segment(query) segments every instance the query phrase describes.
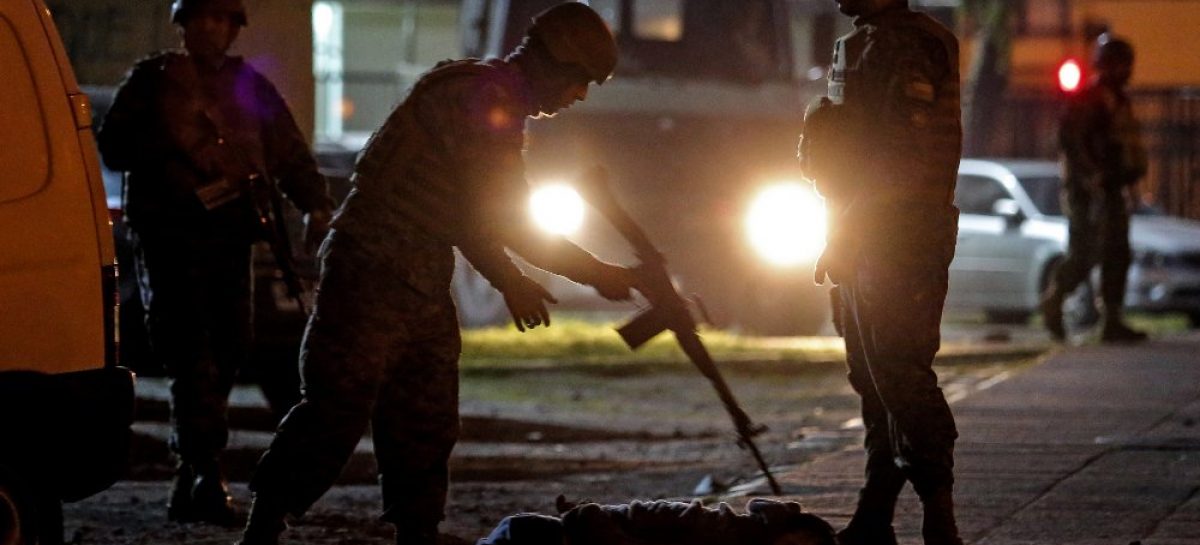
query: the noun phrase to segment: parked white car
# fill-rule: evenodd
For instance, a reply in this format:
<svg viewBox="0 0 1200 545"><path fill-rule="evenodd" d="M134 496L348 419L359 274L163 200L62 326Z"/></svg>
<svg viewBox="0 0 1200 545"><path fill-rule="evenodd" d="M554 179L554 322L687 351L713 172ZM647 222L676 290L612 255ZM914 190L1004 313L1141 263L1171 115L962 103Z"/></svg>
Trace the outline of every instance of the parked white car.
<svg viewBox="0 0 1200 545"><path fill-rule="evenodd" d="M982 310L990 321L1022 322L1037 310L1039 297L1054 266L1064 257L1067 240L1067 221L1059 204L1060 168L1054 161L964 159L960 164L955 203L961 210L956 257L952 263L947 308L953 310ZM1144 312L1186 312L1193 327L1200 327L1200 222L1164 216L1147 207L1135 214L1131 222L1131 242L1135 259L1129 271L1125 307ZM1090 312L1091 286L1084 286L1084 304L1074 310L1081 318Z"/></svg>

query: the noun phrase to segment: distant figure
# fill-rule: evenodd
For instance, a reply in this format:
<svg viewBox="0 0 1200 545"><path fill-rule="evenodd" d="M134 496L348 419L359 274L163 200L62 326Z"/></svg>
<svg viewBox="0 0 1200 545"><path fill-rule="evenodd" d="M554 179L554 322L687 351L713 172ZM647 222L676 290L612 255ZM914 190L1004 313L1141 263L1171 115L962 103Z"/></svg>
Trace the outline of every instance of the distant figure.
<svg viewBox="0 0 1200 545"><path fill-rule="evenodd" d="M251 245L262 236L259 218L262 195L276 183L305 215L311 240L323 236L332 213L332 202L304 137L275 87L241 58L226 55L248 18L241 0L175 0L170 19L178 26L184 49L157 54L137 63L120 87L97 135L104 162L114 170L128 172L123 206L135 255L132 271L138 278L153 356L161 360L171 380L171 447L180 460L168 504L169 519L233 524L234 514L217 459L228 439L228 398L237 372L246 366L252 334ZM299 398L297 373L293 367L286 375L261 377L264 393L274 406L290 407Z"/></svg>
<svg viewBox="0 0 1200 545"><path fill-rule="evenodd" d="M1137 205L1136 184L1147 173L1148 159L1126 89L1133 70L1135 52L1129 43L1103 34L1099 39L1093 62L1095 74L1088 86L1071 100L1060 127L1060 147L1064 176L1061 198L1070 225L1067 254L1056 270L1041 303L1045 326L1055 340L1065 340L1062 306L1064 298L1086 279L1098 262L1101 270L1101 296L1104 312L1101 340L1105 342L1137 342L1147 339L1146 333L1131 328L1122 320L1128 270L1132 257L1129 239L1130 212Z"/></svg>
<svg viewBox="0 0 1200 545"><path fill-rule="evenodd" d="M894 545L893 516L897 497L906 482L911 482L924 507L922 533L925 545L961 545L953 510L953 449L957 434L954 419L931 366L940 344L940 322L948 284L948 268L955 251L958 211L952 203L961 146L958 43L953 33L931 18L908 9L907 0L836 0L842 13L855 17L854 30L836 42L828 94L810 107L800 147L801 166L825 199L831 218L830 235L815 272L817 284L831 279L839 293L835 310L845 340L850 383L861 397L867 459L866 479L851 521L838 535L840 545Z"/></svg>
<svg viewBox="0 0 1200 545"><path fill-rule="evenodd" d="M583 3L560 4L536 16L523 43L504 60L448 60L424 75L369 141L352 177L353 189L340 208L320 252L322 268L316 303L300 351L304 398L283 420L251 483L255 496L242 544L275 544L286 527L285 515L301 516L333 483L370 424L382 489L384 519L395 525L397 544L435 545L447 495L449 456L459 433L457 364L462 343L450 290L455 247L502 293L518 330L550 324L546 304L553 296L517 268L505 250L511 250L536 266L593 287L607 299L628 299L636 280L634 271L602 262L565 239L538 232L526 212L529 195L522 158L526 117L548 116L586 97L589 84L606 82L618 61L615 40L602 19Z"/></svg>
<svg viewBox="0 0 1200 545"><path fill-rule="evenodd" d="M716 508L707 508L698 501L688 503L664 501L644 502L616 505L583 504L569 509L560 518L535 514L523 514L507 517L485 538L478 541L476 545L835 545L833 529L827 522L810 513L804 513L799 503L754 498L747 503L744 514L737 514L724 502Z"/></svg>

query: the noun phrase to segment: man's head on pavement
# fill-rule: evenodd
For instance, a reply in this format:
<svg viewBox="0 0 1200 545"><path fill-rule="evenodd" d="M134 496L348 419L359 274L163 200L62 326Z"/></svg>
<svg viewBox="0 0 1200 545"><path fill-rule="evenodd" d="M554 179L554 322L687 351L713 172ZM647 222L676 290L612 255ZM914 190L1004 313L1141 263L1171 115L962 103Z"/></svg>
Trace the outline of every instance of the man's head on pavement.
<svg viewBox="0 0 1200 545"><path fill-rule="evenodd" d="M247 25L246 11L242 0L175 0L171 9L171 19L179 28L185 49L192 55L203 60L217 60L223 57L237 38L242 27Z"/></svg>
<svg viewBox="0 0 1200 545"><path fill-rule="evenodd" d="M836 0L840 11L844 14L852 17L869 16L874 14L884 9L899 5L907 5L909 0Z"/></svg>
<svg viewBox="0 0 1200 545"><path fill-rule="evenodd" d="M568 2L551 7L534 17L526 38L517 54L525 57L522 67L530 82L541 115L550 116L578 101L586 98L589 84L593 82L600 84L610 78L617 63L617 47L611 31L601 17L584 3Z"/></svg>
<svg viewBox="0 0 1200 545"><path fill-rule="evenodd" d="M780 501L763 498L756 498L749 501L746 506L746 512L762 520L766 533L766 543L770 545L835 545L835 540L832 526L816 515L804 512L800 503L792 501Z"/></svg>
<svg viewBox="0 0 1200 545"><path fill-rule="evenodd" d="M1122 87L1128 83L1132 76L1135 56L1133 47L1129 42L1106 33L1098 37L1093 58L1093 65L1096 70L1097 76L1102 82L1113 86Z"/></svg>

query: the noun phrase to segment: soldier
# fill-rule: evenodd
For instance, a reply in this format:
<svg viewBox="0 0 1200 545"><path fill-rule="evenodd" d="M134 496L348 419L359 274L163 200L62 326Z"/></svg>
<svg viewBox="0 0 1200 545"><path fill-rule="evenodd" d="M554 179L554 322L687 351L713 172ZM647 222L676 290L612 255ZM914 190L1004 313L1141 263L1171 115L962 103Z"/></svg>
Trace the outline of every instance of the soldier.
<svg viewBox="0 0 1200 545"><path fill-rule="evenodd" d="M367 144L353 175L354 187L334 217L333 228L321 248L322 268L316 304L301 347L303 399L285 418L250 483L255 496L242 544L277 543L288 514L299 516L331 486L370 423L379 468L385 520L395 524L397 543L416 545L435 544L447 494L447 462L459 432L457 360L460 354L460 333L450 292L455 247L502 293L519 330L549 323L545 302L555 302L550 294L516 268L504 249L513 250L534 265L596 288L606 299L627 299L635 281L633 271L604 263L561 237L539 234L525 212L528 196L522 157L525 117L548 116L586 97L588 85L609 79L617 60L616 44L604 21L584 4L571 2L552 7L535 18L522 44L505 59L447 61L423 76Z"/></svg>
<svg viewBox="0 0 1200 545"><path fill-rule="evenodd" d="M171 380L171 447L180 460L168 505L168 518L232 524L234 515L217 460L228 439L227 405L235 375L245 362L251 338L251 245L259 237L258 206L266 179L276 181L305 216L311 232L323 232L331 216L332 202L303 136L275 87L241 58L225 54L248 20L241 0L175 0L170 19L179 27L184 49L157 54L137 63L121 86L97 136L107 166L128 173L124 209L136 257L134 262L154 354L163 361ZM289 395L288 404L298 398L298 392Z"/></svg>
<svg viewBox="0 0 1200 545"><path fill-rule="evenodd" d="M724 502L716 508L706 508L699 500L688 503L666 501L640 502L618 505L602 505L591 503L575 506L559 506L566 509L561 518L534 514L523 514L506 517L489 536L478 541L477 545L654 545L835 545L832 526L819 517L803 511L799 503L756 498L747 502L744 515L736 513Z"/></svg>
<svg viewBox="0 0 1200 545"><path fill-rule="evenodd" d="M837 534L841 545L896 544L892 523L896 498L906 482L911 482L924 507L922 534L927 545L961 544L953 513L953 446L958 432L931 365L940 343L939 326L956 239L958 213L952 202L961 145L958 44L953 34L929 17L909 10L906 0L837 0L841 12L854 17L855 30L837 41L827 95L810 109L800 147L802 166L827 201L832 223L828 242L814 272L818 284L828 278L836 285L850 380L862 401L866 455L866 480L850 523Z"/></svg>
<svg viewBox="0 0 1200 545"><path fill-rule="evenodd" d="M1094 58L1095 76L1087 87L1071 100L1060 127L1060 147L1065 180L1061 196L1069 221L1068 250L1041 302L1045 326L1056 341L1065 339L1062 307L1064 297L1085 281L1097 261L1101 269L1101 297L1104 308L1104 322L1100 339L1105 342L1134 342L1146 340L1146 333L1128 327L1121 318L1131 251L1129 241L1130 210L1136 203L1136 184L1147 172L1147 155L1141 140L1139 124L1134 117L1131 104L1125 90L1132 73L1135 52L1129 43L1103 35L1099 39Z"/></svg>

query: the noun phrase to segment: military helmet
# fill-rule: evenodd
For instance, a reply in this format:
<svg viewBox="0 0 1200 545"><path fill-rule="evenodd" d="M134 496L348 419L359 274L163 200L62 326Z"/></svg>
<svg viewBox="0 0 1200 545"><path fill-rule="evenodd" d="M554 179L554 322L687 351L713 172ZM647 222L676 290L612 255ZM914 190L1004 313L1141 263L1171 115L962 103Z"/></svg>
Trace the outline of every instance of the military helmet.
<svg viewBox="0 0 1200 545"><path fill-rule="evenodd" d="M1097 67L1111 66L1118 63L1123 64L1133 63L1134 57L1134 50L1131 44L1124 40L1106 33L1100 35L1097 39L1093 59L1093 65Z"/></svg>
<svg viewBox="0 0 1200 545"><path fill-rule="evenodd" d="M578 66L584 69L590 79L600 84L610 78L617 63L617 47L612 33L603 19L587 5L577 2L567 2L551 7L534 17L527 33L541 42L552 58L561 63Z"/></svg>
<svg viewBox="0 0 1200 545"><path fill-rule="evenodd" d="M233 21L240 26L247 26L248 23L244 4L242 0L174 0L171 9L171 23L182 25L187 18L197 10L206 9L228 13Z"/></svg>

